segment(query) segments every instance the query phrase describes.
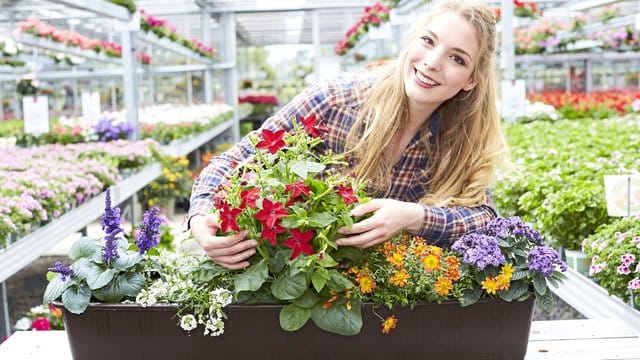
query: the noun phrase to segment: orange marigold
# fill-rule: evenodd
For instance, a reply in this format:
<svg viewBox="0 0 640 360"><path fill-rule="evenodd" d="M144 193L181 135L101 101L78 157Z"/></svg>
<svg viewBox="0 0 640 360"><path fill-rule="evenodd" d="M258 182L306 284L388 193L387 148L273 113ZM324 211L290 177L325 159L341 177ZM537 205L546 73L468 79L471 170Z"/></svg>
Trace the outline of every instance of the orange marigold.
<svg viewBox="0 0 640 360"><path fill-rule="evenodd" d="M442 256L443 252L442 248L433 245L429 245L428 247L427 245L427 250L430 254L435 255L439 260Z"/></svg>
<svg viewBox="0 0 640 360"><path fill-rule="evenodd" d="M387 256L392 253L394 249L393 244L392 245L389 241L385 241L380 247L380 251L383 255Z"/></svg>
<svg viewBox="0 0 640 360"><path fill-rule="evenodd" d="M439 258L435 255L431 253L430 254L424 257L422 261L424 267L427 272L432 272L439 269L440 267L440 262Z"/></svg>
<svg viewBox="0 0 640 360"><path fill-rule="evenodd" d="M396 271L392 276L390 279L391 283L396 286L400 287L404 287L407 283L408 280L410 276L409 275L405 269L401 269L400 271Z"/></svg>
<svg viewBox="0 0 640 360"><path fill-rule="evenodd" d="M390 330L395 328L398 321L395 317L395 315L391 315L384 320L382 322L382 332L387 335L390 331Z"/></svg>
<svg viewBox="0 0 640 360"><path fill-rule="evenodd" d="M497 286L499 290L508 290L510 286L510 278L503 274L501 274L495 277L495 278Z"/></svg>
<svg viewBox="0 0 640 360"><path fill-rule="evenodd" d="M484 289L489 294L495 294L498 289L498 283L497 283L495 278L493 277L488 277L483 281L481 282L483 290Z"/></svg>
<svg viewBox="0 0 640 360"><path fill-rule="evenodd" d="M392 266L397 267L402 267L404 262L404 254L399 252L394 252L394 253L386 258L387 260Z"/></svg>
<svg viewBox="0 0 640 360"><path fill-rule="evenodd" d="M459 266L459 260L456 256L450 255L445 258L445 261L449 267L455 267Z"/></svg>
<svg viewBox="0 0 640 360"><path fill-rule="evenodd" d="M441 296L447 296L453 288L452 280L446 277L439 277L434 285L434 288L437 294Z"/></svg>
<svg viewBox="0 0 640 360"><path fill-rule="evenodd" d="M364 294L367 294L372 292L376 287L375 281L369 276L367 275L362 275L357 277L357 279L360 291Z"/></svg>
<svg viewBox="0 0 640 360"><path fill-rule="evenodd" d="M456 266L451 266L447 268L445 276L453 281L455 281L459 280L460 276L459 268Z"/></svg>

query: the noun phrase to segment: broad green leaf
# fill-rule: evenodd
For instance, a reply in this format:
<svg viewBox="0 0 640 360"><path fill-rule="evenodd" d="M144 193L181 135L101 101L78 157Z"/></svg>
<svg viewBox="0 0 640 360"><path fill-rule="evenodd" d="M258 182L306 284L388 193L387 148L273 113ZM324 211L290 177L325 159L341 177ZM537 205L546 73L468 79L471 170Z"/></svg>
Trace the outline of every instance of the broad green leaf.
<svg viewBox="0 0 640 360"><path fill-rule="evenodd" d="M107 285L99 289L93 291L93 295L100 300L104 302L115 303L121 302L124 297L135 297L145 285L145 280L142 275L135 273L127 273L122 275L118 275Z"/></svg>
<svg viewBox="0 0 640 360"><path fill-rule="evenodd" d="M311 277L311 281L316 292L320 293L326 284L327 280L331 279L330 278L327 270L323 268L319 268L318 270L313 273Z"/></svg>
<svg viewBox="0 0 640 360"><path fill-rule="evenodd" d="M120 252L118 258L111 262L112 267L117 270L124 270L129 268L137 264L141 261L143 257L139 253L131 251L127 251L125 252Z"/></svg>
<svg viewBox="0 0 640 360"><path fill-rule="evenodd" d="M308 308L301 307L294 304L290 304L283 307L280 312L279 317L280 324L282 329L286 331L295 331L299 329L306 324L311 316L312 309Z"/></svg>
<svg viewBox="0 0 640 360"><path fill-rule="evenodd" d="M331 291L337 291L337 292L353 288L354 284L346 277L338 271L334 269L329 270L330 279L327 285Z"/></svg>
<svg viewBox="0 0 640 360"><path fill-rule="evenodd" d="M89 284L90 289L95 290L100 288L106 285L113 279L115 274L115 270L109 269L104 270L97 266L95 266L90 268L88 273L86 275L86 279L88 286Z"/></svg>
<svg viewBox="0 0 640 360"><path fill-rule="evenodd" d="M319 261L318 264L323 267L325 268L329 268L334 267L338 264L329 254L324 254L322 260Z"/></svg>
<svg viewBox="0 0 640 360"><path fill-rule="evenodd" d="M365 254L364 250L360 249L350 246L340 246L333 254L334 258L338 260L347 259L356 264L360 264L364 262L365 258Z"/></svg>
<svg viewBox="0 0 640 360"><path fill-rule="evenodd" d="M547 289L547 285L545 277L540 273L536 273L532 278L535 291L540 294L543 295L546 293Z"/></svg>
<svg viewBox="0 0 640 360"><path fill-rule="evenodd" d="M88 258L84 257L86 258L81 258L69 266L73 270L75 279L77 280L86 279L89 274L93 272L92 268L99 266Z"/></svg>
<svg viewBox="0 0 640 360"><path fill-rule="evenodd" d="M344 224L347 228L351 229L353 225L353 219L349 212L344 212L341 214L341 218Z"/></svg>
<svg viewBox="0 0 640 360"><path fill-rule="evenodd" d="M331 214L332 213L326 212L322 212L318 213L313 213L309 219L309 225L313 227L319 227L321 228L330 226L331 224L337 220L338 219Z"/></svg>
<svg viewBox="0 0 640 360"><path fill-rule="evenodd" d="M299 273L293 276L291 276L285 272L277 278L274 281L271 285L272 292L275 297L281 300L290 300L295 299L303 295L308 288L305 273Z"/></svg>
<svg viewBox="0 0 640 360"><path fill-rule="evenodd" d="M471 289L465 289L463 292L463 296L459 300L461 306L468 306L473 304L477 302L480 298L482 294L482 290L481 288L476 286L477 287L475 287Z"/></svg>
<svg viewBox="0 0 640 360"><path fill-rule="evenodd" d="M308 173L318 173L324 170L325 166L320 163L310 161L306 161L292 160L289 164L291 171L303 179L307 179Z"/></svg>
<svg viewBox="0 0 640 360"><path fill-rule="evenodd" d="M348 308L345 299L343 298L333 303L328 309L324 309L322 302L318 302L312 309L311 318L316 325L321 329L329 332L347 336L357 335L360 331L362 326L361 303L354 300L351 305L351 309Z"/></svg>
<svg viewBox="0 0 640 360"><path fill-rule="evenodd" d="M517 281L512 281L510 285L509 292L512 299L518 299L529 291L529 284L525 281L519 280Z"/></svg>
<svg viewBox="0 0 640 360"><path fill-rule="evenodd" d="M69 250L68 256L73 260L77 260L81 258L91 258L95 254L100 252L101 248L95 240L91 238L87 237L81 237L73 244Z"/></svg>
<svg viewBox="0 0 640 360"><path fill-rule="evenodd" d="M45 290L43 297L43 304L48 304L53 301L59 298L62 294L69 286L71 284L71 280L67 278L67 281L62 281L62 277L60 274L56 274L56 276L50 280Z"/></svg>
<svg viewBox="0 0 640 360"><path fill-rule="evenodd" d="M304 294L300 297L294 300L293 303L297 305L298 306L311 309L318 301L318 298L316 294L311 289L307 289Z"/></svg>
<svg viewBox="0 0 640 360"><path fill-rule="evenodd" d="M511 282L512 281L518 280L524 278L528 275L528 271L524 270L522 271L515 271L512 276L511 278Z"/></svg>
<svg viewBox="0 0 640 360"><path fill-rule="evenodd" d="M546 313L550 313L553 309L553 299L551 293L551 291L548 291L544 294L536 294L536 301L539 307Z"/></svg>
<svg viewBox="0 0 640 360"><path fill-rule="evenodd" d="M266 261L263 259L257 263L250 266L243 272L236 275L234 279L235 292L250 291L257 291L268 278L268 270Z"/></svg>
<svg viewBox="0 0 640 360"><path fill-rule="evenodd" d="M82 286L78 287L74 286L70 286L63 292L62 297L62 301L65 308L72 313L77 314L84 312L88 305L90 301L91 295L91 290L86 286Z"/></svg>
<svg viewBox="0 0 640 360"><path fill-rule="evenodd" d="M510 248L511 246L512 245L508 242L502 239L498 239L498 241L497 242L499 247L504 248Z"/></svg>

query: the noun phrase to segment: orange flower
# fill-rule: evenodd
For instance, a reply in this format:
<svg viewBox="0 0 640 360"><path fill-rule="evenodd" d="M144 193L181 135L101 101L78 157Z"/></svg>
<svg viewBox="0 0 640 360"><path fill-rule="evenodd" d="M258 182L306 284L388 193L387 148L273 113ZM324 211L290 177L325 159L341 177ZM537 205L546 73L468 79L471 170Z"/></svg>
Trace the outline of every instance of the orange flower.
<svg viewBox="0 0 640 360"><path fill-rule="evenodd" d="M495 278L497 286L499 290L508 290L510 286L510 278L503 274L500 274Z"/></svg>
<svg viewBox="0 0 640 360"><path fill-rule="evenodd" d="M446 277L439 277L434 285L434 288L437 294L441 296L447 296L453 288L452 280Z"/></svg>
<svg viewBox="0 0 640 360"><path fill-rule="evenodd" d="M498 284L495 278L493 277L488 277L483 281L481 282L483 289L489 294L495 294L498 289Z"/></svg>
<svg viewBox="0 0 640 360"><path fill-rule="evenodd" d="M501 272L504 275L510 280L514 272L513 267L511 264L507 264L502 267Z"/></svg>
<svg viewBox="0 0 640 360"><path fill-rule="evenodd" d="M392 266L397 267L403 267L404 257L403 253L398 252L394 252L391 256L386 257L387 260Z"/></svg>
<svg viewBox="0 0 640 360"><path fill-rule="evenodd" d="M452 281L456 281L460 278L460 274L459 269L457 266L450 266L452 267L448 267L446 271L446 277L452 280Z"/></svg>
<svg viewBox="0 0 640 360"><path fill-rule="evenodd" d="M425 241L416 239L416 243L417 242L414 247L413 252L417 257L422 257L427 251L427 245L423 242Z"/></svg>
<svg viewBox="0 0 640 360"><path fill-rule="evenodd" d="M424 257L422 261L423 264L426 272L432 272L440 268L440 261L438 257L432 253L430 253L430 254Z"/></svg>
<svg viewBox="0 0 640 360"><path fill-rule="evenodd" d="M390 242L386 241L387 242L384 242L380 248L380 252L384 255L387 256L393 252L394 248L392 244Z"/></svg>
<svg viewBox="0 0 640 360"><path fill-rule="evenodd" d="M450 255L445 258L445 261L449 267L457 267L459 264L459 260L456 256Z"/></svg>
<svg viewBox="0 0 640 360"><path fill-rule="evenodd" d="M54 307L50 307L50 310L53 316L57 318L58 318L62 316L62 312L60 308Z"/></svg>
<svg viewBox="0 0 640 360"><path fill-rule="evenodd" d="M407 283L408 280L410 276L409 275L405 269L401 269L403 270L397 271L395 272L390 279L391 283L396 286L400 287L404 287Z"/></svg>
<svg viewBox="0 0 640 360"><path fill-rule="evenodd" d="M382 322L382 332L387 335L390 331L390 330L395 328L398 320L395 317L395 315L391 315L384 320Z"/></svg>
<svg viewBox="0 0 640 360"><path fill-rule="evenodd" d="M430 246L427 246L427 251L431 254L435 256L439 259L442 257L443 250L440 247L432 245L428 245Z"/></svg>
<svg viewBox="0 0 640 360"><path fill-rule="evenodd" d="M368 275L359 275L357 279L359 286L360 291L364 294L367 294L372 292L376 287L375 281Z"/></svg>

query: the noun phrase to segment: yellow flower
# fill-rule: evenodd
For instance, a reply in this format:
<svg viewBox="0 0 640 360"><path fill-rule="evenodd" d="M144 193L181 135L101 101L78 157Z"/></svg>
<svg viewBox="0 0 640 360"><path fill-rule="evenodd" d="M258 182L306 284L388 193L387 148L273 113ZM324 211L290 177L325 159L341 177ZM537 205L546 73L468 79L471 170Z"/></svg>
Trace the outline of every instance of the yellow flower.
<svg viewBox="0 0 640 360"><path fill-rule="evenodd" d="M499 290L508 290L510 286L510 278L503 274L499 274L495 279Z"/></svg>
<svg viewBox="0 0 640 360"><path fill-rule="evenodd" d="M440 262L439 258L435 255L431 253L432 254L426 255L422 261L426 272L432 272L440 268Z"/></svg>
<svg viewBox="0 0 640 360"><path fill-rule="evenodd" d="M449 293L453 288L452 280L446 277L439 277L434 285L434 288L437 294L441 296L445 296L449 295Z"/></svg>
<svg viewBox="0 0 640 360"><path fill-rule="evenodd" d="M364 294L366 294L370 293L375 289L376 285L374 281L370 276L366 275L362 275L357 277L357 279L359 286L360 291Z"/></svg>
<svg viewBox="0 0 640 360"><path fill-rule="evenodd" d="M502 267L501 274L505 275L510 280L514 272L513 267L511 264L507 264Z"/></svg>
<svg viewBox="0 0 640 360"><path fill-rule="evenodd" d="M428 245L430 246L427 246L427 250L430 254L435 255L438 259L442 257L443 250L440 247L432 245Z"/></svg>
<svg viewBox="0 0 640 360"><path fill-rule="evenodd" d="M398 320L395 317L395 315L393 315L386 318L386 319L382 321L382 332L385 334L389 334L390 330L395 328Z"/></svg>
<svg viewBox="0 0 640 360"><path fill-rule="evenodd" d="M387 260L392 266L397 267L402 267L403 265L404 260L404 256L402 253L398 252L394 252L392 255L387 257Z"/></svg>
<svg viewBox="0 0 640 360"><path fill-rule="evenodd" d="M393 252L393 245L388 241L387 241L382 244L382 246L380 252L386 256L387 256Z"/></svg>
<svg viewBox="0 0 640 360"><path fill-rule="evenodd" d="M483 290L484 289L489 294L495 294L498 289L498 284L495 278L493 277L488 277L483 281L481 282Z"/></svg>
<svg viewBox="0 0 640 360"><path fill-rule="evenodd" d="M407 283L408 280L410 276L409 275L405 269L401 269L403 270L397 271L395 272L390 279L391 283L396 286L400 287L404 287Z"/></svg>

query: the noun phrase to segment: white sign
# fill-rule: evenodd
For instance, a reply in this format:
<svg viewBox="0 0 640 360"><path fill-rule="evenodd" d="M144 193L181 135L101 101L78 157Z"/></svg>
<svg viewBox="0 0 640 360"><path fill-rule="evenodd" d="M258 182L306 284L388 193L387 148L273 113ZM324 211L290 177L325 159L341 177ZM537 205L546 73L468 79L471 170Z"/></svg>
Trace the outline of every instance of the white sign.
<svg viewBox="0 0 640 360"><path fill-rule="evenodd" d="M525 80L520 79L518 80L503 80L501 90L501 116L505 119L515 119L519 117L525 116L526 100L526 95Z"/></svg>
<svg viewBox="0 0 640 360"><path fill-rule="evenodd" d="M640 213L640 175L605 175L604 180L607 208L609 216L630 216Z"/></svg>
<svg viewBox="0 0 640 360"><path fill-rule="evenodd" d="M100 104L100 97L98 92L83 92L81 97L82 105L82 114L85 121L93 122L98 119L101 113Z"/></svg>
<svg viewBox="0 0 640 360"><path fill-rule="evenodd" d="M24 132L29 134L38 135L50 132L48 101L48 96L24 96L22 101L23 105L24 127Z"/></svg>

